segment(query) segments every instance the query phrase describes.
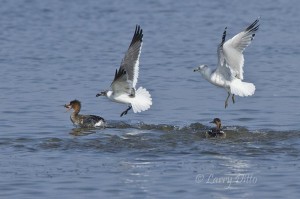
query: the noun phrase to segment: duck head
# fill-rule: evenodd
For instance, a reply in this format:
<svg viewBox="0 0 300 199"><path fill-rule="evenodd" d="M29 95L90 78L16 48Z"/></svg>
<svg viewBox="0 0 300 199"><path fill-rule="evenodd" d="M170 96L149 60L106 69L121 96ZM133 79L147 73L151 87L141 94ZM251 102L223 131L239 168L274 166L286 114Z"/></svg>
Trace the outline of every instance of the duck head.
<svg viewBox="0 0 300 199"><path fill-rule="evenodd" d="M78 100L74 100L72 101L68 104L65 104L64 107L67 108L67 111L72 110L70 109L75 109L73 110L79 112L81 108L81 102Z"/></svg>
<svg viewBox="0 0 300 199"><path fill-rule="evenodd" d="M217 128L220 129L221 127L221 120L218 118L214 118L214 120L209 123L213 123L216 124Z"/></svg>

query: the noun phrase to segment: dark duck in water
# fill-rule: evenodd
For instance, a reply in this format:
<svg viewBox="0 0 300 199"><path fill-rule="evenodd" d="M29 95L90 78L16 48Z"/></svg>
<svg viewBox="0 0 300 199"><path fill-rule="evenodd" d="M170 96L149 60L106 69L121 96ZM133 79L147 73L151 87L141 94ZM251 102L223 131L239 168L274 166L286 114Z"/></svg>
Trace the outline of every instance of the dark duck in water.
<svg viewBox="0 0 300 199"><path fill-rule="evenodd" d="M215 118L214 120L209 123L213 123L217 126L216 127L211 129L207 132L206 133L206 137L225 137L226 135L224 131L223 132L221 128L222 128L221 120L219 118Z"/></svg>
<svg viewBox="0 0 300 199"><path fill-rule="evenodd" d="M71 115L70 118L73 124L79 127L91 128L92 127L104 127L106 126L106 122L102 117L94 115L83 115L79 114L79 113L81 109L81 102L77 100L74 100L69 103L70 104L65 104L64 107L67 108L67 112L68 111L72 109L74 110Z"/></svg>

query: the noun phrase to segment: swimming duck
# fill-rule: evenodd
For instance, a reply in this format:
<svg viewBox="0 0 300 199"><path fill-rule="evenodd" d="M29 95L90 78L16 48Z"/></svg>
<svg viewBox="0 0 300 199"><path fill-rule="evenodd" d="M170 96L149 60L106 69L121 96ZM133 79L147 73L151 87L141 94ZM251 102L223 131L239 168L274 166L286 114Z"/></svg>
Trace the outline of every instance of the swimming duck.
<svg viewBox="0 0 300 199"><path fill-rule="evenodd" d="M83 115L79 114L81 107L81 102L77 100L74 100L69 103L70 104L65 104L64 107L67 108L67 111L74 109L73 113L71 114L70 118L73 124L80 127L89 127L87 128L94 127L105 127L106 125L106 124L105 120L101 117L94 115Z"/></svg>
<svg viewBox="0 0 300 199"><path fill-rule="evenodd" d="M206 137L225 137L226 135L224 131L222 131L221 126L222 128L221 124L221 120L218 118L214 118L214 120L209 123L213 123L216 124L216 127L211 129L207 132L206 133Z"/></svg>

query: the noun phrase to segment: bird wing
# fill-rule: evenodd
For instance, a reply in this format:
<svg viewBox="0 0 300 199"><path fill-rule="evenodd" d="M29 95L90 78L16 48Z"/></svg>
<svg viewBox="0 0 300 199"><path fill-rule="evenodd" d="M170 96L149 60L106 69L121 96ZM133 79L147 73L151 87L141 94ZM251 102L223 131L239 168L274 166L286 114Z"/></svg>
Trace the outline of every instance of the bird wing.
<svg viewBox="0 0 300 199"><path fill-rule="evenodd" d="M128 49L121 63L119 70L123 70L126 71L128 80L132 83L132 87L135 88L137 81L139 73L139 59L141 51L142 46L143 32L139 25L137 25L132 40Z"/></svg>
<svg viewBox="0 0 300 199"><path fill-rule="evenodd" d="M226 26L222 36L222 40L220 44L219 43L217 51L218 57L218 65L216 70L215 71L218 75L223 77L224 79L225 80L230 81L232 78L232 72L230 68L227 64L227 62L224 55L223 46L225 42L226 36L226 32L227 28Z"/></svg>
<svg viewBox="0 0 300 199"><path fill-rule="evenodd" d="M105 121L102 117L94 115L81 115L82 119L82 122L81 127L94 127L95 125L96 124L102 120L104 123Z"/></svg>
<svg viewBox="0 0 300 199"><path fill-rule="evenodd" d="M130 95L132 91L132 82L133 81L129 80L127 72L123 69L119 69L118 71L116 68L115 77L111 85L111 87L114 93L120 95L125 93L126 94Z"/></svg>
<svg viewBox="0 0 300 199"><path fill-rule="evenodd" d="M104 121L104 119L102 117L94 115L85 115L85 117L83 119L83 123L88 123L86 124L92 123L96 123L102 120Z"/></svg>
<svg viewBox="0 0 300 199"><path fill-rule="evenodd" d="M249 26L243 31L239 33L232 38L225 42L222 46L222 50L225 61L226 60L227 64L230 68L236 77L242 80L243 80L243 73L244 59L243 52L246 47L250 44L254 37L257 30L258 30L259 26L258 21L259 23L259 19L257 19Z"/></svg>

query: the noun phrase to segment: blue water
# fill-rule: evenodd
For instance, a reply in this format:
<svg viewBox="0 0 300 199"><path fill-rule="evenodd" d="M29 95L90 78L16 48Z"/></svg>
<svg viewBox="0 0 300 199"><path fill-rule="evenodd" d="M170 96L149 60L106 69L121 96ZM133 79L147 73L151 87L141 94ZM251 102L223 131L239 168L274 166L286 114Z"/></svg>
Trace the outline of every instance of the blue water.
<svg viewBox="0 0 300 199"><path fill-rule="evenodd" d="M73 1L3 0L0 7L0 147L0 198L235 198L299 198L300 111L299 104L300 94L299 90L300 2L295 0L234 1L143 1L131 0L117 1L77 0ZM224 29L227 25L227 39L245 28L260 16L260 29L252 43L245 51L245 81L252 82L256 85L255 95L247 98L236 97L236 104L230 103L228 108L224 110L224 103L227 91L214 87L192 70L201 63L214 67L217 62L216 50ZM144 41L140 62L140 77L138 85L149 89L153 99L153 106L147 111L137 114L131 112L120 119L119 114L126 109L124 105L113 103L104 98L95 98L97 93L108 88L129 44L136 24L140 24L144 31ZM63 105L76 98L82 102L82 113L101 115L115 128L99 129L78 129L73 126ZM216 117L221 118L227 135L225 139L206 139L204 133L212 125L208 122Z"/></svg>

